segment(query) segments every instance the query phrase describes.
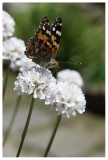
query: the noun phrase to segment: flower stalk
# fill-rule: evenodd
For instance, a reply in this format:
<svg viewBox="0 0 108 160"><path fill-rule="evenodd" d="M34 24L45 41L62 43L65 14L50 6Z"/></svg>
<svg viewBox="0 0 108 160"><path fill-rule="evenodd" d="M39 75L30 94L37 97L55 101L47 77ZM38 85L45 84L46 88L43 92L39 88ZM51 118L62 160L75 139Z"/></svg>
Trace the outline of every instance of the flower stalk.
<svg viewBox="0 0 108 160"><path fill-rule="evenodd" d="M16 105L14 109L12 117L9 125L4 138L3 145L3 147L6 143L10 133L12 127L17 113L19 109L21 98L23 96L18 96L16 103Z"/></svg>
<svg viewBox="0 0 108 160"><path fill-rule="evenodd" d="M4 100L6 89L8 80L10 69L10 62L8 62L7 70L5 79L3 89L3 100Z"/></svg>
<svg viewBox="0 0 108 160"><path fill-rule="evenodd" d="M61 116L58 116L58 117L54 130L50 140L47 147L45 152L44 157L48 157L47 156L49 152L54 139L56 133L59 125L60 124Z"/></svg>
<svg viewBox="0 0 108 160"><path fill-rule="evenodd" d="M29 111L28 115L25 126L23 131L21 140L18 150L16 157L20 157L19 156L21 152L24 141L28 128L31 116L33 108L34 103L34 99L32 96L32 99Z"/></svg>

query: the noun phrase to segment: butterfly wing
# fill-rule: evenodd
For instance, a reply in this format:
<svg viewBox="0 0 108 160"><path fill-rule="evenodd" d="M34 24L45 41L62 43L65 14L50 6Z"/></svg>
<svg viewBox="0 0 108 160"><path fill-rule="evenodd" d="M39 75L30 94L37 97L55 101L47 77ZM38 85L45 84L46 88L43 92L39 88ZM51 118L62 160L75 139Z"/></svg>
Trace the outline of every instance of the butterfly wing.
<svg viewBox="0 0 108 160"><path fill-rule="evenodd" d="M45 17L42 17L39 27L39 28L36 33L35 35L40 41L45 50L49 53L51 53L52 49L51 51L52 47L51 36L51 31L49 21L47 17L48 16L43 16Z"/></svg>
<svg viewBox="0 0 108 160"><path fill-rule="evenodd" d="M27 57L32 59L32 61L44 67L46 66L46 65L50 60L52 56L52 49L51 34L49 22L48 18L45 16L41 19L39 27L34 36L35 37L30 38L30 40L28 42L26 49L25 54Z"/></svg>
<svg viewBox="0 0 108 160"><path fill-rule="evenodd" d="M51 28L51 33L52 47L52 58L54 58L55 60L57 52L57 51L59 47L60 40L61 36L62 22L62 21L61 17L57 17L59 18L56 18L54 22L52 23Z"/></svg>

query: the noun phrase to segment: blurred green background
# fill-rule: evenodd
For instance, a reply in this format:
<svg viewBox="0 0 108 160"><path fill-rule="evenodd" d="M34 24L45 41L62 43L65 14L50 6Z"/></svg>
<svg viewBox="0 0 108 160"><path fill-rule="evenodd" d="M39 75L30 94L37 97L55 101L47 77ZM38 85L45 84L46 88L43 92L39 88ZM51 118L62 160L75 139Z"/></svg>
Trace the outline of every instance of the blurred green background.
<svg viewBox="0 0 108 160"><path fill-rule="evenodd" d="M84 80L84 86L83 90L85 94L87 102L87 107L86 112L84 116L80 116L74 119L74 125L83 126L86 131L88 135L88 137L85 141L89 144L89 139L95 141L97 133L100 135L96 142L91 145L91 150L87 152L82 151L81 153L77 152L72 153L67 151L66 153L61 151L61 153L56 155L56 153L52 151L52 154L49 156L91 156L104 156L104 123L105 101L105 3L3 3L3 9L10 13L14 19L16 24L14 36L15 36L25 41L25 44L27 44L28 39L33 36L39 25L41 17L47 15L51 24L57 16L61 16L63 21L62 35L61 38L60 45L57 56L57 61L65 62L69 62L71 63L60 63L58 71L67 68L76 70L80 72ZM6 117L13 113L8 114L7 104L11 108L15 104L11 104L13 97L6 96L4 106L6 106L4 110L5 115L4 118L4 133L6 129L6 123L10 120ZM14 83L17 73L12 73L9 82L8 89L6 95L10 94L16 96L16 92L12 91L14 86L13 81ZM73 118L68 120L63 120L64 123L61 125L65 126L68 122L68 124L73 125ZM38 151L36 154L32 153L32 147L30 154L27 155L27 147L25 151L26 154L21 156L38 156ZM7 152L5 148L4 156L13 155L8 152L10 148L7 144ZM27 105L25 101L28 99L27 95L24 99L23 107ZM45 114L51 114L47 107L47 112L45 108ZM94 124L94 130L89 130L89 126L93 127ZM69 64L72 63L77 63L81 61L81 65L75 64ZM76 127L75 135L77 135L78 128ZM76 146L78 146L80 142L76 141ZM43 104L39 102L38 106L42 106ZM92 134L95 129L94 138ZM5 75L5 67L4 65L4 77ZM88 122L85 125L85 119ZM40 152L39 156L42 156L42 153ZM57 114L53 113L53 117ZM11 134L11 137L16 136ZM76 140L78 138L72 137ZM12 143L13 146L17 144ZM57 145L54 149L55 152ZM81 124L79 124L79 118ZM38 150L41 149L42 145ZM98 142L100 142L98 146ZM11 145L11 139L10 142Z"/></svg>

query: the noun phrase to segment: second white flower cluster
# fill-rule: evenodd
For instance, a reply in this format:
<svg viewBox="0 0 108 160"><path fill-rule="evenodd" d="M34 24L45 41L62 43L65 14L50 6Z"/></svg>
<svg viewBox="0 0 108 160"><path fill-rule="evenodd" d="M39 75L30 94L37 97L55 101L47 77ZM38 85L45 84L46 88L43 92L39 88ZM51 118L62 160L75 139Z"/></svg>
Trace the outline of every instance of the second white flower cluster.
<svg viewBox="0 0 108 160"><path fill-rule="evenodd" d="M24 52L26 48L24 41L16 37L12 37L14 33L15 29L14 30L15 22L13 18L12 18L10 14L5 11L2 11L3 17L2 15L2 20L3 24L2 22L3 32L3 60L9 60L10 62L10 68L14 71L22 71L28 68L35 66L35 63L32 62L32 60L27 58L24 54Z"/></svg>
<svg viewBox="0 0 108 160"><path fill-rule="evenodd" d="M74 116L76 115L76 111L81 114L84 112L85 112L85 108L86 102L85 97L80 87L76 84L74 82L70 83L66 81L63 81L59 80L60 76L60 74L57 79L57 80L52 76L51 71L42 67L38 65L36 66L31 68L20 73L19 74L16 81L15 82L15 86L14 90L16 90L18 95L22 95L25 93L26 93L33 96L35 98L44 99L46 105L51 105L50 109L58 112L58 115L69 118L73 115Z"/></svg>

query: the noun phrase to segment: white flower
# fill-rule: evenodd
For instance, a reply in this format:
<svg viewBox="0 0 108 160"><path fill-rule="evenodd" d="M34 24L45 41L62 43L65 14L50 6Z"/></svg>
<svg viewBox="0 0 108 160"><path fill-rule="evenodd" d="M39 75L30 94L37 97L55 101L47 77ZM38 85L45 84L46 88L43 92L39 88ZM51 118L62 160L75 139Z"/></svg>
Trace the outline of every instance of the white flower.
<svg viewBox="0 0 108 160"><path fill-rule="evenodd" d="M67 81L69 83L74 83L80 87L84 86L83 85L83 80L79 72L78 72L74 70L67 69L63 70L59 72L58 73L57 77L58 81Z"/></svg>
<svg viewBox="0 0 108 160"><path fill-rule="evenodd" d="M3 59L8 59L12 61L15 61L20 59L23 58L25 49L26 48L23 40L19 39L15 37L11 37L13 38L7 39L4 41L3 42Z"/></svg>
<svg viewBox="0 0 108 160"><path fill-rule="evenodd" d="M21 73L19 73L19 74L16 81L15 82L15 86L14 90L16 90L18 95L22 95L25 93L26 93L33 96L35 98L45 99L45 104L48 105L48 104L52 105L51 109L57 111L58 113L59 116L60 114L63 118L64 117L70 118L71 116L75 116L77 112L81 114L84 112L85 112L86 102L84 95L80 87L79 87L75 84L74 83L70 84L68 82L64 82L60 81L57 82L55 78L54 78L49 70L38 65L36 66L31 68L27 70L25 70Z"/></svg>
<svg viewBox="0 0 108 160"><path fill-rule="evenodd" d="M54 98L54 93L53 96L52 101L51 99L47 97L46 102L46 104L50 104L52 105L51 110L54 110L58 112L58 115L62 115L60 116L65 117L69 118L73 115L74 116L76 115L76 111L80 113L81 114L86 111L85 110L86 101L83 93L79 87L73 83L74 84L70 84L66 82L58 82L57 86L57 90Z"/></svg>
<svg viewBox="0 0 108 160"><path fill-rule="evenodd" d="M7 38L8 36L12 36L14 32L14 28L15 24L14 20L6 11L2 11L2 15L3 13L2 17L3 31L3 38Z"/></svg>
<svg viewBox="0 0 108 160"><path fill-rule="evenodd" d="M28 58L24 55L24 56L19 59L20 60L13 61L11 62L10 67L13 71L19 71L17 70L21 71L21 72L34 66L35 66L37 65L33 62L32 61L32 60Z"/></svg>
<svg viewBox="0 0 108 160"><path fill-rule="evenodd" d="M55 85L56 85L56 81L54 77L52 77L52 75L50 71L49 70L42 67L38 65L34 67L33 67L30 69L26 70L21 73L20 72L17 78L17 81L15 81L15 86L14 90L16 90L18 95L21 95L25 93L30 94L32 94L34 98L36 98L45 99L47 94L52 90L53 90Z"/></svg>
<svg viewBox="0 0 108 160"><path fill-rule="evenodd" d="M20 63L21 61L20 68L19 70L22 71L26 69L32 68L32 67L37 65L31 60L33 59L30 59L25 56L21 59Z"/></svg>
<svg viewBox="0 0 108 160"><path fill-rule="evenodd" d="M25 54L24 53L24 52L26 48L23 40L19 39L15 37L11 37L13 38L7 39L4 41L3 42L3 59L6 59L11 61L10 66L10 68L14 71L22 71L26 69L28 69L36 65L31 59L27 58Z"/></svg>

